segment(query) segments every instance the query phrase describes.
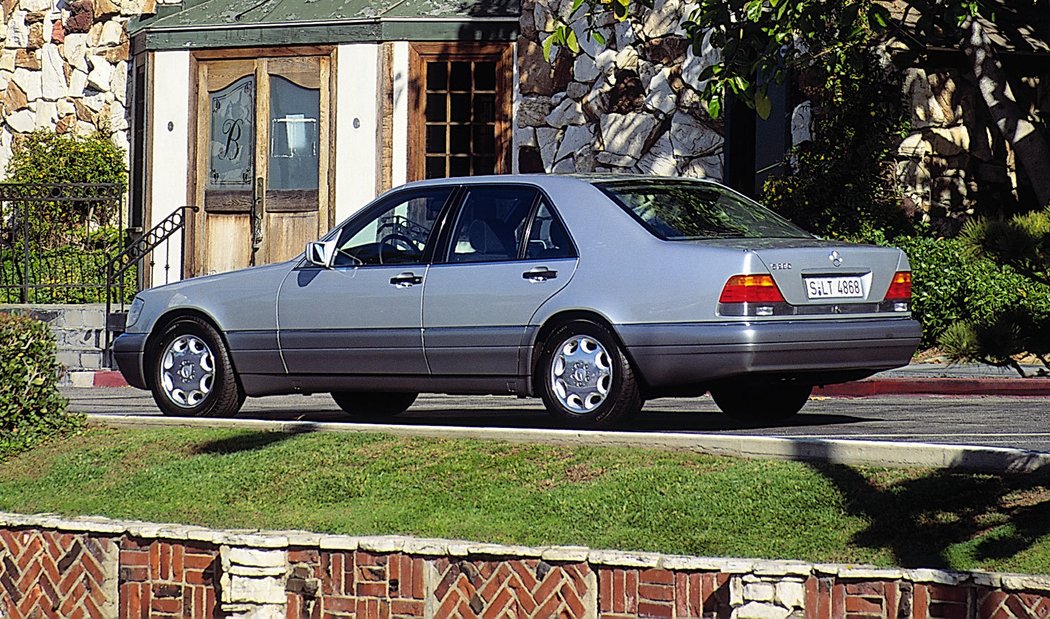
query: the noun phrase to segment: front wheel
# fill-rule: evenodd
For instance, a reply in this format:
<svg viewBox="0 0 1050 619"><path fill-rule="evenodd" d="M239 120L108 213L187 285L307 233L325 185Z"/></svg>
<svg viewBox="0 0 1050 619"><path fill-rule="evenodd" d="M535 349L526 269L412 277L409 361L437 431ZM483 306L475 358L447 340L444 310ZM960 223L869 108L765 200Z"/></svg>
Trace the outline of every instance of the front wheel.
<svg viewBox="0 0 1050 619"><path fill-rule="evenodd" d="M166 416L232 417L239 411L245 397L238 384L230 358L219 334L209 323L199 317L187 316L176 320L167 326L154 350L158 353L153 362L150 385L156 404Z"/></svg>
<svg viewBox="0 0 1050 619"><path fill-rule="evenodd" d="M737 383L711 389L710 393L717 406L728 416L740 421L750 423L769 423L782 421L796 415L806 403L813 389L812 385L789 382L753 384Z"/></svg>
<svg viewBox="0 0 1050 619"><path fill-rule="evenodd" d="M386 392L334 392L330 395L336 403L344 412L359 417L371 419L380 419L397 415L404 412L413 404L417 397L418 393Z"/></svg>
<svg viewBox="0 0 1050 619"><path fill-rule="evenodd" d="M540 393L546 408L553 415L575 427L603 427L639 412L642 402L634 373L629 361L613 334L602 325L584 320L569 322L554 329L543 346L537 370L540 382Z"/></svg>

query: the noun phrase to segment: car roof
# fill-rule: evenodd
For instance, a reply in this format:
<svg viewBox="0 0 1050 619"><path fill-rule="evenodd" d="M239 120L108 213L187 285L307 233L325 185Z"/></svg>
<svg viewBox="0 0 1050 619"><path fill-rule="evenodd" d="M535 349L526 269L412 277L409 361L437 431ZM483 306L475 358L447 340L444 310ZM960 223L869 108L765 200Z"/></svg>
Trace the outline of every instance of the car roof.
<svg viewBox="0 0 1050 619"><path fill-rule="evenodd" d="M594 184L604 182L657 180L665 182L670 181L677 181L687 183L699 183L715 185L721 185L713 180L687 177L674 177L647 175L604 173L557 175L549 174L515 174L456 177L423 180L411 182L401 186L407 188L448 185L464 185L498 183L522 183L551 188L566 184Z"/></svg>

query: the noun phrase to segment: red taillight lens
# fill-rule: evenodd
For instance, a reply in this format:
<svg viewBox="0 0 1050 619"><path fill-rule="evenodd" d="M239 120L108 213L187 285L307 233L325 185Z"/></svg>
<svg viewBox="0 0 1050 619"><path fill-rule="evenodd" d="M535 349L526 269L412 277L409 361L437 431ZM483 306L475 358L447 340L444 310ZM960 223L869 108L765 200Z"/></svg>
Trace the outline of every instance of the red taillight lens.
<svg viewBox="0 0 1050 619"><path fill-rule="evenodd" d="M910 272L897 272L894 277L884 300L910 300L912 293L912 277Z"/></svg>
<svg viewBox="0 0 1050 619"><path fill-rule="evenodd" d="M777 303L784 302L784 298L770 275L737 275L730 278L726 284L719 299L719 303Z"/></svg>

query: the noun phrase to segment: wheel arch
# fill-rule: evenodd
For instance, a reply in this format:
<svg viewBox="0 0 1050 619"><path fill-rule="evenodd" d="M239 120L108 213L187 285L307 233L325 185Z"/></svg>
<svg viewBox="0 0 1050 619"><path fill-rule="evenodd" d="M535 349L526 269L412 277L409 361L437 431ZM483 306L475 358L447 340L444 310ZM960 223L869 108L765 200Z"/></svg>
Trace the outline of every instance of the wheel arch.
<svg viewBox="0 0 1050 619"><path fill-rule="evenodd" d="M617 344L624 353L632 367L643 393L647 391L648 387L643 376L619 333L613 324L608 318L594 310L583 309L561 310L548 317L539 328L529 344L528 349L528 369L531 375L527 385L530 390L529 396L534 396L540 392L540 387L537 381L542 379L542 373L537 370L542 354L542 348L554 330L563 325L576 320L583 320L595 323L606 329L611 333Z"/></svg>

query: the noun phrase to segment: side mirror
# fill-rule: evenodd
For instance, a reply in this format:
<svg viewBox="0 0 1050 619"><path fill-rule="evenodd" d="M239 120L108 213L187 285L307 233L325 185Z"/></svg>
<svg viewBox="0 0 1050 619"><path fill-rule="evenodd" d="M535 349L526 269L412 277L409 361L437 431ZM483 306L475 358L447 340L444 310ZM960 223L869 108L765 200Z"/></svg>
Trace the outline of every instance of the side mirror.
<svg viewBox="0 0 1050 619"><path fill-rule="evenodd" d="M334 254L336 240L324 242L311 242L306 245L305 257L309 263L326 269L330 268Z"/></svg>

